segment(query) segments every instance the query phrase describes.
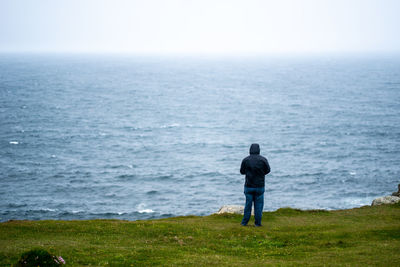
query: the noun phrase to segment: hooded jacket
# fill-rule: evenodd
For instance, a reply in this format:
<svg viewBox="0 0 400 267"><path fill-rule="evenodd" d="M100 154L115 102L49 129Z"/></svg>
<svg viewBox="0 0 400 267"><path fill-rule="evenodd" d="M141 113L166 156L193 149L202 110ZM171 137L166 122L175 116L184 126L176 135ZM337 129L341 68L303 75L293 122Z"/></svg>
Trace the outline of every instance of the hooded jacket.
<svg viewBox="0 0 400 267"><path fill-rule="evenodd" d="M257 188L265 186L265 175L270 173L270 167L268 162L266 158L260 155L260 148L258 144L252 144L250 148L250 154L248 157L244 158L241 164L240 173L245 176L245 187Z"/></svg>

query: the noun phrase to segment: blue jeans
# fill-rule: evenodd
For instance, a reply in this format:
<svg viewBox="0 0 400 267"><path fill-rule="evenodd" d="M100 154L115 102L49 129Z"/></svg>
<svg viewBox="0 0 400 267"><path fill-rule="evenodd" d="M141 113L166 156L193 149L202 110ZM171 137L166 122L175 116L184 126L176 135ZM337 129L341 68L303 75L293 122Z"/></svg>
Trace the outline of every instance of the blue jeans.
<svg viewBox="0 0 400 267"><path fill-rule="evenodd" d="M244 215L241 224L246 226L251 216L251 212L253 201L254 203L254 209L255 225L257 226L261 226L262 213L264 204L264 195L265 189L264 187L258 188L253 188L244 186L244 192L246 199L246 201L244 211Z"/></svg>

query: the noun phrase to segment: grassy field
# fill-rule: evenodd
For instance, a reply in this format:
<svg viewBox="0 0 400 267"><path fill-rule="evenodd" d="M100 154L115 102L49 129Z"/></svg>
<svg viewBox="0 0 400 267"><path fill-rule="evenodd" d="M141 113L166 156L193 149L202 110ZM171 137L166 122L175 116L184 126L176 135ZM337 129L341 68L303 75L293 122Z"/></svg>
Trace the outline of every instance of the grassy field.
<svg viewBox="0 0 400 267"><path fill-rule="evenodd" d="M100 220L78 221L11 221L0 224L0 266L9 266L16 262L22 253L33 248L43 248L56 255L60 255L66 260L67 266L93 265L98 266L271 266L400 266L400 204L333 211L303 211L286 208L263 214L263 227L240 226L241 215L214 215L202 217L192 216L143 221Z"/></svg>

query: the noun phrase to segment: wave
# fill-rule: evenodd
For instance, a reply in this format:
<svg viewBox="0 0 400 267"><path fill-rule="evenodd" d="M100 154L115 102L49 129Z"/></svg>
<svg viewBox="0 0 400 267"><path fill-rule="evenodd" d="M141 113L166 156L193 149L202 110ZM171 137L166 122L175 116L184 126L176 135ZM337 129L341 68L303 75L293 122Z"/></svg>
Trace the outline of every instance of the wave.
<svg viewBox="0 0 400 267"><path fill-rule="evenodd" d="M148 213L154 213L154 211L152 209L146 208L146 204L142 203L141 203L137 205L137 210L138 208L137 212L141 213L139 214Z"/></svg>
<svg viewBox="0 0 400 267"><path fill-rule="evenodd" d="M28 205L24 203L20 204L14 203L8 203L7 206L7 208L18 208L27 207Z"/></svg>
<svg viewBox="0 0 400 267"><path fill-rule="evenodd" d="M135 165L131 164L127 164L127 165L122 164L112 165L108 164L106 165L102 168L107 169L130 169L134 168Z"/></svg>
<svg viewBox="0 0 400 267"><path fill-rule="evenodd" d="M165 128L173 128L180 127L180 124L178 123L174 123L166 125L162 125L158 128L164 129Z"/></svg>
<svg viewBox="0 0 400 267"><path fill-rule="evenodd" d="M159 180L168 180L173 178L175 176L171 175L164 175L160 176L155 177Z"/></svg>
<svg viewBox="0 0 400 267"><path fill-rule="evenodd" d="M175 128L182 127L181 124L177 123L172 123L168 124L157 125L147 126L126 126L122 128L124 129L134 131L151 131L155 129L162 129ZM193 128L192 127L194 126L189 124L184 126L183 127Z"/></svg>
<svg viewBox="0 0 400 267"><path fill-rule="evenodd" d="M140 210L137 212L142 213L154 213L154 211L150 209L142 209L144 210Z"/></svg>
<svg viewBox="0 0 400 267"><path fill-rule="evenodd" d="M112 211L98 212L90 212L82 210L65 210L51 209L45 208L43 209L35 209L25 210L24 212L12 210L4 211L0 214L0 222L11 220L47 220L45 219L54 220L75 220L98 219L118 219L129 220L134 221L135 220L150 219L163 218L175 216L178 214L160 213L156 212L151 209L142 209L135 211L128 212L126 211L118 211L110 212Z"/></svg>
<svg viewBox="0 0 400 267"><path fill-rule="evenodd" d="M137 176L133 174L122 174L124 175L120 175L116 177L117 179L124 180L132 180L136 178L137 178Z"/></svg>

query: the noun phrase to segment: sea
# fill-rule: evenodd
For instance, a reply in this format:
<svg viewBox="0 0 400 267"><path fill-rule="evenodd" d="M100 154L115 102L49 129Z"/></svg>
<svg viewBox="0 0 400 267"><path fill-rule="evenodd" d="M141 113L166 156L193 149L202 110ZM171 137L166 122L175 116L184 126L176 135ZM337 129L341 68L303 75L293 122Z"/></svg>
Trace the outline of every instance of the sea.
<svg viewBox="0 0 400 267"><path fill-rule="evenodd" d="M229 56L204 56L97 54L28 54L0 54L0 221L56 219L111 219L138 220L190 215L204 216L214 213L224 204L243 205L245 200L243 192L244 178L239 172L242 159L247 156L252 143L260 144L261 154L268 159L272 172L266 176L264 211L272 211L283 207L336 210L370 205L374 198L391 194L400 182L400 55L367 55Z"/></svg>

